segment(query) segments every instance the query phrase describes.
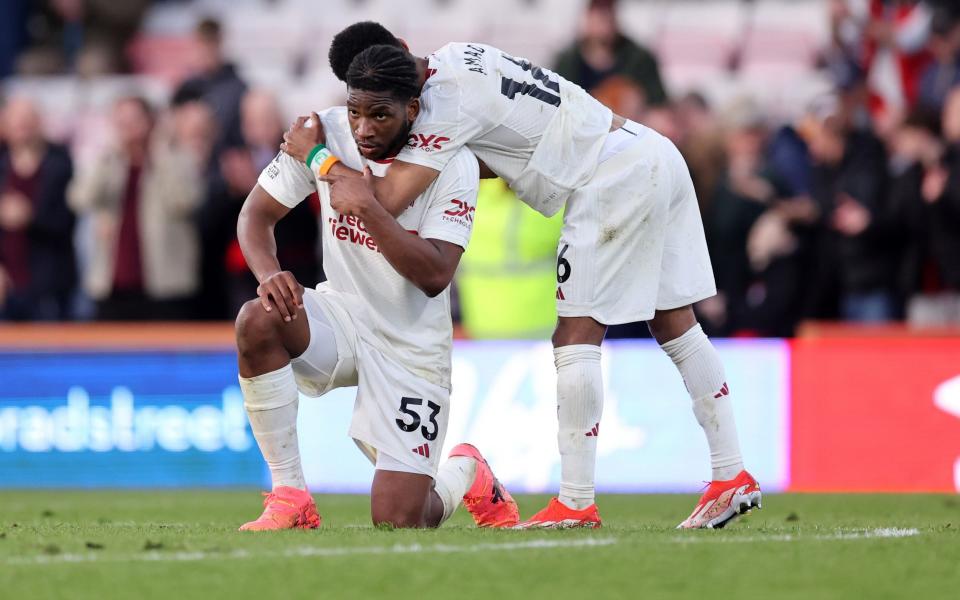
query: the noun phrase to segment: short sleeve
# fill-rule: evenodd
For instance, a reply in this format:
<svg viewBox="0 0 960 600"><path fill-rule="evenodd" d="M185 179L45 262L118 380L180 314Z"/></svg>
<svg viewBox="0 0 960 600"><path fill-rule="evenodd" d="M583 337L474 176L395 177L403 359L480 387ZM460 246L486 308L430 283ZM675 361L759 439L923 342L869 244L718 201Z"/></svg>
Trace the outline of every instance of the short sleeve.
<svg viewBox="0 0 960 600"><path fill-rule="evenodd" d="M421 111L413 125L406 145L397 156L397 160L419 165L441 171L464 146L481 133L479 124L463 110L460 87L455 81L451 80L427 88L421 96Z"/></svg>
<svg viewBox="0 0 960 600"><path fill-rule="evenodd" d="M451 160L449 164L440 174L434 184L430 199L419 233L421 238L443 240L466 248L471 234L476 206L479 181L479 168L476 158L468 151L462 150Z"/></svg>
<svg viewBox="0 0 960 600"><path fill-rule="evenodd" d="M258 184L269 194L280 203L290 208L294 208L308 196L316 190L314 175L306 165L280 151L261 173L258 179Z"/></svg>

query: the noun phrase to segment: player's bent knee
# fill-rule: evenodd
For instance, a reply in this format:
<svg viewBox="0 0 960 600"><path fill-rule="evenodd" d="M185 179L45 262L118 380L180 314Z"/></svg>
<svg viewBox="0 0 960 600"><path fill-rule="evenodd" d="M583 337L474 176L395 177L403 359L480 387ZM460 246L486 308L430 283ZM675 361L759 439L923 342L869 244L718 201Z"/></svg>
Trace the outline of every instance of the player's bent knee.
<svg viewBox="0 0 960 600"><path fill-rule="evenodd" d="M427 517L427 511L434 478L425 475L405 472L386 470L378 468L375 472L373 484L371 488L371 517L375 525L402 528L421 528L431 526Z"/></svg>
<svg viewBox="0 0 960 600"><path fill-rule="evenodd" d="M681 336L698 323L691 305L667 310L658 310L652 319L647 322L648 328L658 343L663 344Z"/></svg>
<svg viewBox="0 0 960 600"><path fill-rule="evenodd" d="M280 334L278 330L281 321L274 312L268 313L263 307L259 300L252 300L245 303L240 309L235 325L235 329L238 346L241 352L245 352L249 349L261 348L272 343L280 340Z"/></svg>
<svg viewBox="0 0 960 600"><path fill-rule="evenodd" d="M552 343L555 348L571 345L587 344L592 345L600 345L605 335L607 327L590 317L560 317L552 338Z"/></svg>
<svg viewBox="0 0 960 600"><path fill-rule="evenodd" d="M422 506L416 507L391 506L373 509L371 517L374 525L380 527L405 528L423 528L427 527Z"/></svg>

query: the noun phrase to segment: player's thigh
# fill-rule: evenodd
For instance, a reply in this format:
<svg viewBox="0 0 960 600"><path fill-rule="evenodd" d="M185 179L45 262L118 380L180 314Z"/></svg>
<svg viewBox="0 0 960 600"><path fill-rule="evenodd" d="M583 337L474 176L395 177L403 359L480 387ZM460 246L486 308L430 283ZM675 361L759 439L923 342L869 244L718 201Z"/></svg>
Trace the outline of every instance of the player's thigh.
<svg viewBox="0 0 960 600"><path fill-rule="evenodd" d="M309 328L310 338L305 351L290 362L300 390L308 396L319 396L334 388L356 385L358 376L356 365L355 334L352 323L341 311L334 310L327 299L319 297L310 289L304 294L304 310Z"/></svg>
<svg viewBox="0 0 960 600"><path fill-rule="evenodd" d="M449 419L449 390L412 373L395 359L362 342L358 347L359 384L349 433L351 437L369 447L376 449L377 455L385 454L398 460L411 472L433 477L437 470Z"/></svg>
<svg viewBox="0 0 960 600"><path fill-rule="evenodd" d="M716 294L716 288L699 207L692 180L687 167L680 153L672 144L665 149L665 154L674 173L673 195L669 204L659 278L656 307L658 311L675 309L687 306Z"/></svg>
<svg viewBox="0 0 960 600"><path fill-rule="evenodd" d="M588 184L574 193L568 203L558 249L557 309L559 317L590 317L602 324L607 325L650 319L654 313L669 204L670 173L663 169L661 159L645 145L639 145L610 159L599 167L596 175Z"/></svg>

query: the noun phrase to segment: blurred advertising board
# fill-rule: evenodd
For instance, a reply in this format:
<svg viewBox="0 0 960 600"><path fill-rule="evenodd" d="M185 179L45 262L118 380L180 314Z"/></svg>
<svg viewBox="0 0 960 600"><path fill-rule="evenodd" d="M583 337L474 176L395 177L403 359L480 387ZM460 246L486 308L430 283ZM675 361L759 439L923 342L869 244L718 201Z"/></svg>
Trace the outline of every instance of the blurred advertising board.
<svg viewBox="0 0 960 600"><path fill-rule="evenodd" d="M262 459L249 430L241 396L235 382L235 357L225 352L124 352L35 352L0 353L0 485L7 487L96 487L260 485L262 481Z"/></svg>
<svg viewBox="0 0 960 600"><path fill-rule="evenodd" d="M265 486L268 481L267 471L248 427L236 378L235 354L227 348L221 351L128 350L121 352L0 352L0 487ZM516 491L555 491L559 481L559 457L556 449L555 374L550 344L527 342L458 342L454 355L454 391L446 448L465 440L479 445L503 481ZM599 443L597 486L604 491L696 491L709 476L707 445L689 407L690 402L676 369L653 342L632 341L606 343L603 361L606 399ZM741 437L750 468L770 491L788 486L789 348L785 341L719 341L734 399ZM355 391L346 388L319 398L300 398L299 439L308 483L317 491L367 492L373 469L346 435Z"/></svg>
<svg viewBox="0 0 960 600"><path fill-rule="evenodd" d="M872 339L796 339L792 344L792 395L791 490L800 491L960 492L960 338Z"/></svg>

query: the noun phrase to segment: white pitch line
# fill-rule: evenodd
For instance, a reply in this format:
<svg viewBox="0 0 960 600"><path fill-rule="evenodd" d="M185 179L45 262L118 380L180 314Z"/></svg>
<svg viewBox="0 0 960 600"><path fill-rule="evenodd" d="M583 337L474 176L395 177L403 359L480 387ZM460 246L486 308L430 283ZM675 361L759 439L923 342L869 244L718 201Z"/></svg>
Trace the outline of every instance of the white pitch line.
<svg viewBox="0 0 960 600"><path fill-rule="evenodd" d="M806 535L800 534L789 534L742 536L727 537L721 535L706 537L702 535L682 536L677 536L671 539L672 542L684 544L693 543L737 543L770 542L823 541L904 538L920 535L920 530L913 528L879 528L868 530L851 530L847 531L839 530L831 534Z"/></svg>
<svg viewBox="0 0 960 600"><path fill-rule="evenodd" d="M255 553L242 549L224 553L200 551L192 552L164 552L152 551L136 555L114 556L95 553L42 555L29 557L15 557L4 562L8 565L39 565L102 562L187 562L209 560L234 560L271 557L323 557L425 553L435 553L439 554L570 548L609 546L618 543L616 538L588 538L580 540L542 539L519 542L485 543L466 545L434 544L425 545L421 544L357 547L320 547L304 546L289 548L282 552Z"/></svg>
<svg viewBox="0 0 960 600"><path fill-rule="evenodd" d="M70 553L11 558L1 563L10 566L62 564L97 562L188 562L210 560L240 560L244 559L285 557L289 558L430 553L444 554L457 553L595 547L611 546L618 543L618 538L586 538L577 540L545 539L497 543L483 543L468 545L434 544L398 544L390 546L343 547L325 547L303 546L290 548L278 553L256 553L241 549L228 552L172 552L152 551L125 556L96 553ZM791 534L741 536L728 536L718 532L714 535L695 534L671 537L670 542L681 544L702 543L747 543L770 542L827 541L906 538L920 535L920 530L913 528L878 528L867 530L838 530L834 533L813 535Z"/></svg>

